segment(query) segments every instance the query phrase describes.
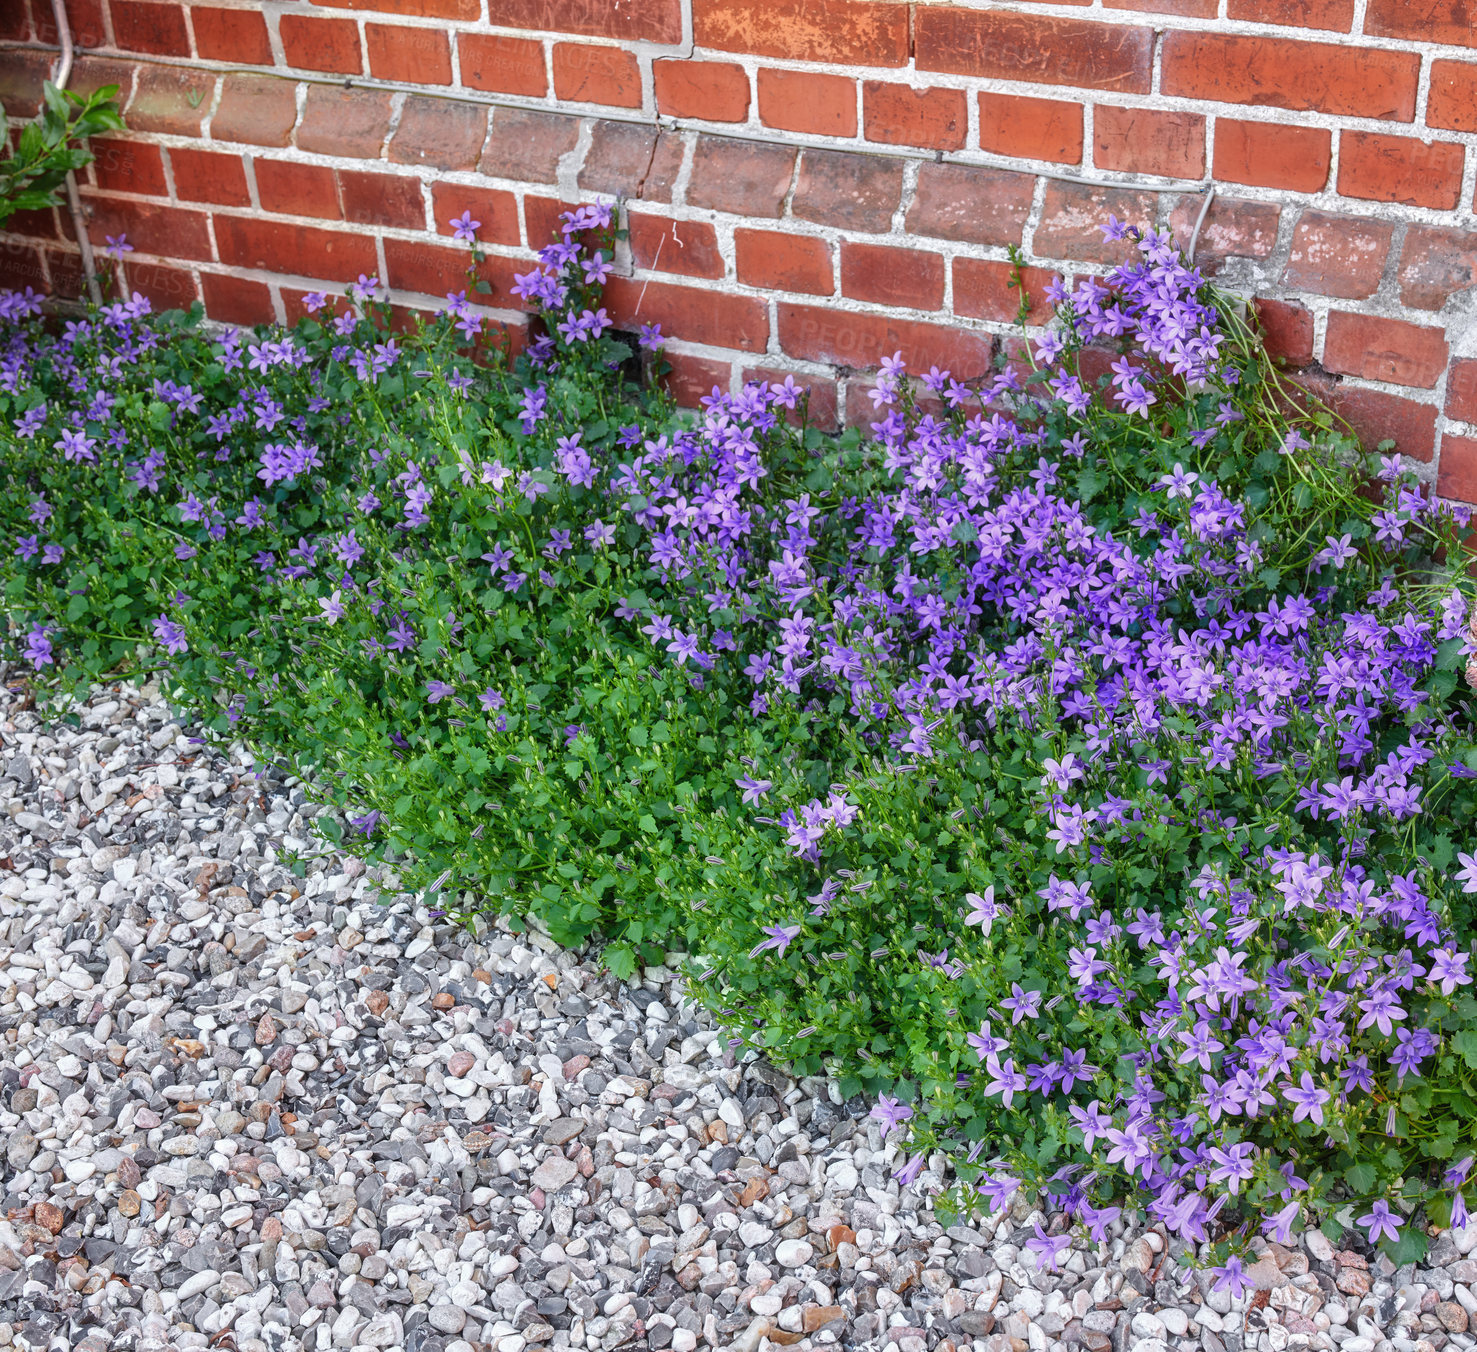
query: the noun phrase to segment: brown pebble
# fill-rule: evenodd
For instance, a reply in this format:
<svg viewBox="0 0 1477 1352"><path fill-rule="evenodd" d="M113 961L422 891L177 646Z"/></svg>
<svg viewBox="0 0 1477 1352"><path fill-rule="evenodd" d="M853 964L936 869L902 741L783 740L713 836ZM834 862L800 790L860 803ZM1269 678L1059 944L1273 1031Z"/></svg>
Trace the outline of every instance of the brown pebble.
<svg viewBox="0 0 1477 1352"><path fill-rule="evenodd" d="M54 1235L60 1232L65 1222L64 1214L60 1208L51 1203L43 1201L35 1205L34 1216L36 1223L44 1227Z"/></svg>
<svg viewBox="0 0 1477 1352"><path fill-rule="evenodd" d="M739 1205L746 1208L753 1205L755 1201L761 1200L769 1194L769 1184L763 1177L756 1177L749 1180L742 1192L739 1199Z"/></svg>
<svg viewBox="0 0 1477 1352"><path fill-rule="evenodd" d="M274 1216L270 1216L263 1221L261 1229L261 1237L263 1242L280 1240L283 1233L283 1227L280 1219Z"/></svg>
<svg viewBox="0 0 1477 1352"><path fill-rule="evenodd" d="M120 1160L116 1171L119 1184L124 1188L135 1189L141 1180L141 1170L135 1159L129 1155L124 1155Z"/></svg>
<svg viewBox="0 0 1477 1352"><path fill-rule="evenodd" d="M1346 1267L1339 1269L1335 1280L1337 1288L1342 1293L1361 1297L1368 1294L1371 1288L1371 1280L1367 1271Z"/></svg>
<svg viewBox="0 0 1477 1352"><path fill-rule="evenodd" d="M264 1013L261 1018L256 1028L255 1041L258 1046L268 1046L277 1039L277 1028L270 1015Z"/></svg>
<svg viewBox="0 0 1477 1352"><path fill-rule="evenodd" d="M574 1080L579 1074L590 1066L591 1062L588 1056L579 1054L564 1062L562 1068L565 1080Z"/></svg>
<svg viewBox="0 0 1477 1352"><path fill-rule="evenodd" d="M439 1011L448 1011L455 1007L455 999L450 993L440 992L433 997L431 1003L433 1008Z"/></svg>
<svg viewBox="0 0 1477 1352"><path fill-rule="evenodd" d="M708 1141L720 1144L728 1144L728 1127L720 1118L707 1125Z"/></svg>
<svg viewBox="0 0 1477 1352"><path fill-rule="evenodd" d="M856 1235L852 1228L844 1224L838 1224L830 1227L826 1233L827 1241L830 1249L834 1252L842 1242L856 1244Z"/></svg>
<svg viewBox="0 0 1477 1352"><path fill-rule="evenodd" d="M845 1313L842 1307L836 1305L814 1306L805 1307L802 1313L802 1330L808 1334L826 1325L845 1318Z"/></svg>
<svg viewBox="0 0 1477 1352"><path fill-rule="evenodd" d="M389 997L386 992L375 990L368 993L365 998L366 1007L376 1016L382 1014L389 1004Z"/></svg>
<svg viewBox="0 0 1477 1352"><path fill-rule="evenodd" d="M1433 1313L1447 1331L1455 1333L1466 1333L1469 1326L1469 1317L1465 1309L1459 1304L1453 1301L1447 1301L1436 1304Z"/></svg>
<svg viewBox="0 0 1477 1352"><path fill-rule="evenodd" d="M475 1130L468 1133L463 1139L464 1148L470 1152L483 1150L492 1144L494 1138L486 1132Z"/></svg>
<svg viewBox="0 0 1477 1352"><path fill-rule="evenodd" d="M491 973L485 969L481 968L475 968L472 973L472 978L476 981L482 984L491 984L493 978Z"/></svg>
<svg viewBox="0 0 1477 1352"><path fill-rule="evenodd" d="M465 1076L475 1066L475 1057L470 1053L463 1050L454 1054L448 1062L448 1071L453 1077L460 1078Z"/></svg>
<svg viewBox="0 0 1477 1352"><path fill-rule="evenodd" d="M122 1216L130 1218L137 1216L141 1208L141 1198L137 1192L130 1188L122 1191L118 1197L117 1206L118 1211Z"/></svg>

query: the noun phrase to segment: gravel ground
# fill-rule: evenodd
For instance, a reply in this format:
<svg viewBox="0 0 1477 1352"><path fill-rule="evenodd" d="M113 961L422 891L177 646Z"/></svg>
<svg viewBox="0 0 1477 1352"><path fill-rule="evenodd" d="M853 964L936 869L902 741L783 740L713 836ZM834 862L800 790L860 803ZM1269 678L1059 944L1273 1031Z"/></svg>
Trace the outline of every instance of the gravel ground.
<svg viewBox="0 0 1477 1352"><path fill-rule="evenodd" d="M1040 1271L1023 1242L1041 1216L1023 1204L981 1226L944 1228L889 1176L897 1163L864 1101L732 1056L704 1013L687 1007L667 970L624 985L538 937L433 925L354 857L320 854L295 878L282 856L310 850L301 787L194 743L148 687L98 691L75 728L38 719L19 680L0 703L0 1057L0 1348L283 1351L330 1348L521 1352L525 1349L867 1347L889 1352L1127 1352L1436 1351L1477 1346L1477 1226L1436 1239L1427 1267L1400 1268L1309 1235L1299 1249L1264 1248L1254 1295L1235 1301L1173 1263L1183 1246L1154 1231L1121 1229L1108 1244L1074 1246L1059 1272Z"/></svg>

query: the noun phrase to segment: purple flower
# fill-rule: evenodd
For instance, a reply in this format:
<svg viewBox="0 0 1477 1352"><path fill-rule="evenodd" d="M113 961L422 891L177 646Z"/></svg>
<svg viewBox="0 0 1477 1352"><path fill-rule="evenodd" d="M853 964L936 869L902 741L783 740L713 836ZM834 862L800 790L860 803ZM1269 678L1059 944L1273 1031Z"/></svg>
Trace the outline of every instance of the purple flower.
<svg viewBox="0 0 1477 1352"><path fill-rule="evenodd" d="M447 222L453 229L453 236L456 240L475 243L476 239L475 231L480 228L482 222L472 219L470 210L464 210L460 217L454 217Z"/></svg>
<svg viewBox="0 0 1477 1352"><path fill-rule="evenodd" d="M23 654L25 658L31 662L36 670L54 663L53 646L44 626L37 624L27 634L27 644Z"/></svg>
<svg viewBox="0 0 1477 1352"><path fill-rule="evenodd" d="M176 622L162 614L153 621L154 637L164 646L166 653L173 654L185 651L188 645L183 628Z"/></svg>
<svg viewBox="0 0 1477 1352"><path fill-rule="evenodd" d="M868 1116L882 1124L882 1139L885 1141L891 1132L913 1117L914 1110L910 1105L881 1094L877 1102L872 1108Z"/></svg>
<svg viewBox="0 0 1477 1352"><path fill-rule="evenodd" d="M1254 1284L1244 1273L1240 1257L1231 1256L1224 1265L1212 1267L1211 1271L1215 1278L1213 1289L1217 1291L1227 1291L1233 1300L1238 1300L1254 1288Z"/></svg>
<svg viewBox="0 0 1477 1352"><path fill-rule="evenodd" d="M428 703L433 705L454 694L456 688L453 684L438 680L429 680L427 684Z"/></svg>
<svg viewBox="0 0 1477 1352"><path fill-rule="evenodd" d="M784 956L788 946L801 932L802 926L798 924L791 926L778 925L763 927L762 932L769 936L750 950L749 957L754 959L760 953L767 950L775 950L780 957Z"/></svg>
<svg viewBox="0 0 1477 1352"><path fill-rule="evenodd" d="M1386 1237L1393 1243L1398 1241L1400 1227L1404 1222L1392 1213L1387 1202L1383 1199L1378 1199L1373 1204L1369 1213L1357 1219L1357 1224L1366 1228L1370 1244L1378 1243L1382 1236Z"/></svg>
<svg viewBox="0 0 1477 1352"><path fill-rule="evenodd" d="M772 787L772 781L742 776L734 781L736 786L742 790L742 802L747 803L757 803Z"/></svg>
<svg viewBox="0 0 1477 1352"><path fill-rule="evenodd" d="M1059 1271L1059 1259L1071 1245L1071 1235L1048 1236L1038 1221L1034 1224L1035 1236L1025 1241L1025 1247L1037 1256L1037 1269L1044 1267L1053 1272Z"/></svg>

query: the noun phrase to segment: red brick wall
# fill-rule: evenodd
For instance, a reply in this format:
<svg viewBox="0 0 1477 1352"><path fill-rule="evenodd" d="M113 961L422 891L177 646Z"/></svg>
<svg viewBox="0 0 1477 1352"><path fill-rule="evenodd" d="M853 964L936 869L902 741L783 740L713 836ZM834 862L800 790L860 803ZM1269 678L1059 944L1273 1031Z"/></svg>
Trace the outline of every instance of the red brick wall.
<svg viewBox="0 0 1477 1352"><path fill-rule="evenodd" d="M867 415L864 372L891 350L968 375L982 369L1009 331L1016 307L1006 246L1025 250L1035 323L1050 317L1040 291L1052 273L1083 274L1115 260L1095 226L1107 214L1189 235L1207 184L1216 187L1196 261L1257 303L1271 346L1374 441L1393 435L1449 495L1477 501L1477 336L1468 337L1477 236L1472 216L1477 137L1477 5L1470 0L973 0L973 4L842 0L219 0L67 0L80 51L75 84L122 83L131 133L103 145L82 189L93 241L128 232L127 282L165 304L202 299L210 315L237 322L293 318L302 292L375 272L405 305L427 307L465 280L447 221L466 207L482 222L490 310L516 334L524 321L510 284L552 230L560 203L623 194L633 235L609 291L609 309L628 325L659 320L675 336L676 385L687 398L754 373L796 372L816 388L815 405L838 421ZM0 281L76 292L79 268L64 212L20 218L0 241ZM49 64L50 0L0 0L0 100L23 116Z"/></svg>

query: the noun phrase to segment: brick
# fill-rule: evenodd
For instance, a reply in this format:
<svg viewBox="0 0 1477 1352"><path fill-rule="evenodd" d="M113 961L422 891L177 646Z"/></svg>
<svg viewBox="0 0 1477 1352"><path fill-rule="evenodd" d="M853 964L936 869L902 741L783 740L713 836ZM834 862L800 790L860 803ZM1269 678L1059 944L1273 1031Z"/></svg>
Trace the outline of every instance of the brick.
<svg viewBox="0 0 1477 1352"><path fill-rule="evenodd" d="M240 207L250 207L251 200L245 174L243 159L238 155L185 147L174 147L169 152L176 194L182 200Z"/></svg>
<svg viewBox="0 0 1477 1352"><path fill-rule="evenodd" d="M1378 289L1393 235L1393 224L1370 218L1341 216L1311 209L1303 211L1295 230L1283 281L1286 286L1344 299L1365 299Z"/></svg>
<svg viewBox="0 0 1477 1352"><path fill-rule="evenodd" d="M837 386L835 381L807 373L771 367L744 368L740 376L744 382L759 381L767 385L784 384L787 376L793 377L795 386L803 392L794 410L783 410L786 421L795 426L814 426L825 432L839 431Z"/></svg>
<svg viewBox="0 0 1477 1352"><path fill-rule="evenodd" d="M956 315L1008 323L1016 322L1022 297L1021 286L1011 286L1012 279L1018 278L1028 303L1027 324L1038 325L1048 324L1055 310L1046 296L1046 289L1059 274L1049 269L1029 267L1018 269L1011 263L962 257L953 260L953 310Z"/></svg>
<svg viewBox="0 0 1477 1352"><path fill-rule="evenodd" d="M765 144L706 135L699 137L695 150L687 195L689 205L751 217L778 217L791 182L796 156L796 149L779 144Z"/></svg>
<svg viewBox="0 0 1477 1352"><path fill-rule="evenodd" d="M1409 122L1414 116L1420 61L1419 54L1306 41L1246 36L1203 31L1171 30L1165 34L1161 58L1161 91L1187 98Z"/></svg>
<svg viewBox="0 0 1477 1352"><path fill-rule="evenodd" d="M338 157L378 159L390 129L391 115L391 97L388 92L362 89L347 89L323 85L309 85L302 123L297 132L297 147L308 152Z"/></svg>
<svg viewBox="0 0 1477 1352"><path fill-rule="evenodd" d="M342 169L337 171L340 185L340 200L345 220L363 224L420 230L425 228L426 218L420 177Z"/></svg>
<svg viewBox="0 0 1477 1352"><path fill-rule="evenodd" d="M514 247L521 243L517 197L510 191L446 182L436 182L431 185L436 232L447 237L454 232L449 220L469 210L473 219L482 223L476 232L479 242Z"/></svg>
<svg viewBox="0 0 1477 1352"><path fill-rule="evenodd" d="M1104 24L1071 18L938 6L918 6L915 18L915 67L921 71L938 71L990 79L1132 93L1150 92L1154 35L1149 27Z"/></svg>
<svg viewBox="0 0 1477 1352"><path fill-rule="evenodd" d="M288 13L280 16L279 29L287 65L294 68L340 74L361 74L363 70L359 29L355 21L342 18Z"/></svg>
<svg viewBox="0 0 1477 1352"><path fill-rule="evenodd" d="M293 82L267 75L227 74L219 102L211 121L211 135L213 140L277 147L288 146L296 117L296 87ZM311 107L314 91L310 89L309 102Z"/></svg>
<svg viewBox="0 0 1477 1352"><path fill-rule="evenodd" d="M203 272L200 279L206 316L217 321L250 326L274 323L276 315L270 287L266 283L222 274Z"/></svg>
<svg viewBox="0 0 1477 1352"><path fill-rule="evenodd" d="M914 197L904 223L910 233L974 244L1000 245L1019 244L1033 200L1035 177L1012 171L924 161L920 168Z"/></svg>
<svg viewBox="0 0 1477 1352"><path fill-rule="evenodd" d="M1469 0L1370 0L1364 26L1365 32L1373 35L1407 39L1425 43L1477 47L1477 10Z"/></svg>
<svg viewBox="0 0 1477 1352"><path fill-rule="evenodd" d="M477 166L488 131L488 112L482 105L409 94L402 107L398 127L389 145L389 159L395 163L469 172Z"/></svg>
<svg viewBox="0 0 1477 1352"><path fill-rule="evenodd" d="M58 229L58 213L56 208L49 207L42 209L18 211L11 215L4 226L7 233L33 238L56 240L64 238ZM73 238L69 231L66 238Z"/></svg>
<svg viewBox="0 0 1477 1352"><path fill-rule="evenodd" d="M1153 193L1124 189L1100 188L1052 181L1048 183L1039 222L1034 231L1033 253L1039 257L1110 263L1122 262L1125 252L1124 242L1107 242L1100 228L1110 215L1142 229L1152 228L1155 219L1156 199Z"/></svg>
<svg viewBox="0 0 1477 1352"><path fill-rule="evenodd" d="M187 270L165 264L143 262L130 258L125 267L127 285L117 288L118 293L126 295L136 291L147 297L156 310L189 308L198 298L198 291L193 278Z"/></svg>
<svg viewBox="0 0 1477 1352"><path fill-rule="evenodd" d="M857 231L888 232L901 199L903 164L896 158L807 148L802 155L797 183L792 202L792 212L797 218Z"/></svg>
<svg viewBox="0 0 1477 1352"><path fill-rule="evenodd" d="M30 40L32 36L29 13L24 5L13 5L0 13L0 41L11 42L25 42Z"/></svg>
<svg viewBox="0 0 1477 1352"><path fill-rule="evenodd" d="M681 0L494 0L493 22L501 27L549 31L626 42L644 41L665 44L679 44L682 40L682 19Z"/></svg>
<svg viewBox="0 0 1477 1352"><path fill-rule="evenodd" d="M1477 278L1477 232L1457 229L1412 225L1407 228L1401 256L1398 278L1402 303L1416 309L1440 311L1453 296L1469 289Z"/></svg>
<svg viewBox="0 0 1477 1352"><path fill-rule="evenodd" d="M1229 0L1228 17L1232 19L1274 24L1294 28L1310 28L1346 33L1352 31L1354 0Z"/></svg>
<svg viewBox="0 0 1477 1352"><path fill-rule="evenodd" d="M854 137L858 130L856 81L847 76L805 71L795 71L761 68L757 74L759 120L767 127L810 135Z"/></svg>
<svg viewBox="0 0 1477 1352"><path fill-rule="evenodd" d="M141 68L129 62L91 56L79 50L69 86L72 91L85 96L107 85L115 85L119 87L118 101L121 107L127 107L134 90L136 75ZM25 70L24 53L10 52L5 63L0 63L0 81L3 81L3 69L8 66L19 73ZM0 103L11 106L4 92L4 85L0 82ZM212 87L211 82L204 82L202 87L208 90Z"/></svg>
<svg viewBox="0 0 1477 1352"><path fill-rule="evenodd" d="M1477 439L1446 431L1442 436L1436 489L1438 496L1467 503L1477 503Z"/></svg>
<svg viewBox="0 0 1477 1352"><path fill-rule="evenodd" d="M888 0L693 0L692 13L697 47L787 60L886 67L905 66L909 56L909 5Z"/></svg>
<svg viewBox="0 0 1477 1352"><path fill-rule="evenodd" d="M562 237L560 214L573 209L577 204L538 196L532 193L525 193L523 203L525 234L530 249L536 250L548 243Z"/></svg>
<svg viewBox="0 0 1477 1352"><path fill-rule="evenodd" d="M104 29L102 0L65 0L65 7L75 47L79 53L85 49L107 46ZM59 45L56 27L50 4L42 0L33 0L31 18L36 40L47 45ZM69 88L77 88L74 80L69 82ZM22 4L22 21L24 8Z"/></svg>
<svg viewBox="0 0 1477 1352"><path fill-rule="evenodd" d="M1434 388L1447 364L1448 348L1443 329L1383 317L1335 310L1329 314L1322 363L1328 371L1365 379L1430 389Z"/></svg>
<svg viewBox="0 0 1477 1352"><path fill-rule="evenodd" d="M750 101L749 77L743 67L735 63L686 59L653 61L654 88L659 113L680 118L726 122L742 122L747 119Z"/></svg>
<svg viewBox="0 0 1477 1352"><path fill-rule="evenodd" d="M1332 160L1332 133L1326 128L1296 127L1277 123L1248 121L1221 117L1216 119L1213 173L1215 180L1309 193L1321 192L1326 185Z"/></svg>
<svg viewBox="0 0 1477 1352"><path fill-rule="evenodd" d="M936 311L942 305L945 285L945 264L942 254L916 249L843 241L841 248L841 292L848 298L875 304Z"/></svg>
<svg viewBox="0 0 1477 1352"><path fill-rule="evenodd" d="M0 63L0 106L4 107L12 120L34 117L40 108L43 83L50 78L55 55L51 53L7 51L5 60Z"/></svg>
<svg viewBox="0 0 1477 1352"><path fill-rule="evenodd" d="M578 43L555 43L552 58L555 95L561 100L639 108L642 102L642 91L639 65L634 54L621 48Z"/></svg>
<svg viewBox="0 0 1477 1352"><path fill-rule="evenodd" d="M322 219L341 219L336 176L331 168L310 164L257 158L254 167L259 201L263 210L276 214L312 217Z"/></svg>
<svg viewBox="0 0 1477 1352"><path fill-rule="evenodd" d="M418 26L365 23L364 34L370 72L376 78L423 85L449 85L452 81L449 34L443 29Z"/></svg>
<svg viewBox="0 0 1477 1352"><path fill-rule="evenodd" d="M1251 303L1259 321L1263 345L1270 356L1290 366L1299 367L1308 365L1313 360L1314 322L1312 313L1299 303L1256 297Z"/></svg>
<svg viewBox="0 0 1477 1352"><path fill-rule="evenodd" d="M944 88L916 89L904 84L866 80L863 85L863 112L865 139L873 142L947 151L963 149L967 138L968 111L965 91Z"/></svg>
<svg viewBox="0 0 1477 1352"><path fill-rule="evenodd" d="M1393 440L1399 453L1425 463L1431 463L1435 448L1436 406L1379 390L1349 386L1328 380L1315 381L1305 373L1297 378L1298 382L1310 388L1349 422L1361 444L1372 451L1381 441Z"/></svg>
<svg viewBox="0 0 1477 1352"><path fill-rule="evenodd" d="M680 137L635 124L601 120L594 123L590 141L578 178L578 185L582 192L639 198L649 201L670 202L674 183L682 164L683 146ZM495 136L502 116L501 110L493 125Z"/></svg>
<svg viewBox="0 0 1477 1352"><path fill-rule="evenodd" d="M101 189L157 196L168 196L160 146L149 143L109 138L94 138L89 146L95 156L91 168L94 181Z"/></svg>
<svg viewBox="0 0 1477 1352"><path fill-rule="evenodd" d="M481 0L316 0L322 6L346 9L375 11L394 14L406 18L428 18L448 20L456 22L476 22L481 18Z"/></svg>
<svg viewBox="0 0 1477 1352"><path fill-rule="evenodd" d="M1196 247L1195 264L1208 276L1213 276L1228 257L1267 258L1276 247L1281 210L1276 204L1217 196L1212 202L1201 225ZM1183 250L1188 248L1204 199L1199 194L1182 196L1173 206L1169 228L1176 242Z"/></svg>
<svg viewBox="0 0 1477 1352"><path fill-rule="evenodd" d="M215 229L221 262L230 266L256 269L275 273L290 268L294 275L344 283L362 274L375 274L378 269L374 239L363 231L330 230L312 226L246 217L215 217Z"/></svg>
<svg viewBox="0 0 1477 1352"><path fill-rule="evenodd" d="M662 355L670 369L660 377L660 384L680 407L697 408L712 394L715 385L722 394L729 391L732 374L732 362L667 350Z"/></svg>
<svg viewBox="0 0 1477 1352"><path fill-rule="evenodd" d="M543 43L538 40L469 33L458 36L458 57L462 84L474 89L541 98L547 94L547 78Z"/></svg>
<svg viewBox="0 0 1477 1352"><path fill-rule="evenodd" d="M53 291L43 265L41 250L34 245L24 244L12 239L0 240L0 286L10 289L21 290L28 286L39 292L48 293Z"/></svg>
<svg viewBox="0 0 1477 1352"><path fill-rule="evenodd" d="M580 123L578 119L564 115L499 106L493 113L489 135L479 166L480 174L526 182L551 183L556 180L560 159L577 145Z"/></svg>
<svg viewBox="0 0 1477 1352"><path fill-rule="evenodd" d="M1098 167L1131 173L1188 179L1202 179L1205 171L1206 117L1196 113L1098 105L1094 111L1094 162Z"/></svg>
<svg viewBox="0 0 1477 1352"><path fill-rule="evenodd" d="M698 221L676 221L632 213L629 217L630 241L633 257L638 267L706 279L721 279L725 274L724 262L713 225Z"/></svg>
<svg viewBox="0 0 1477 1352"><path fill-rule="evenodd" d="M473 291L468 272L473 262L467 248L412 241L385 239L386 281L393 290L440 296L461 291ZM484 303L492 298L484 297Z"/></svg>
<svg viewBox="0 0 1477 1352"><path fill-rule="evenodd" d="M831 295L835 285L831 245L824 239L775 231L740 227L734 234L737 279L743 284L764 289L819 295Z"/></svg>
<svg viewBox="0 0 1477 1352"><path fill-rule="evenodd" d="M1470 132L1477 131L1477 64L1447 60L1436 60L1432 62L1426 117L1428 127Z"/></svg>
<svg viewBox="0 0 1477 1352"><path fill-rule="evenodd" d="M761 299L734 295L721 289L705 290L663 282L611 277L607 282L603 298L618 327L632 331L642 323L660 322L664 333L681 341L754 352L766 351L769 335L768 305Z"/></svg>
<svg viewBox="0 0 1477 1352"><path fill-rule="evenodd" d="M126 235L136 251L168 259L209 261L212 254L206 214L195 210L132 200L89 195L89 235L95 246L104 247L107 236Z"/></svg>
<svg viewBox="0 0 1477 1352"><path fill-rule="evenodd" d="M151 3L147 0L111 0L110 7L115 47L122 51L188 58L191 54L184 7L171 3Z"/></svg>
<svg viewBox="0 0 1477 1352"><path fill-rule="evenodd" d="M978 96L979 112L979 146L982 151L1020 158L1048 160L1055 163L1080 164L1083 157L1083 111L1081 103L1032 97L981 92Z"/></svg>
<svg viewBox="0 0 1477 1352"><path fill-rule="evenodd" d="M1470 423L1477 423L1477 359L1459 358L1451 362L1448 372L1444 412L1449 417Z"/></svg>
<svg viewBox="0 0 1477 1352"><path fill-rule="evenodd" d="M272 65L274 59L266 24L262 14L254 10L205 7L191 6L190 15L197 55L203 59L245 64Z"/></svg>
<svg viewBox="0 0 1477 1352"><path fill-rule="evenodd" d="M1218 0L1104 0L1104 8L1111 10L1129 10L1139 12L1176 15L1189 17L1214 18L1218 16Z"/></svg>
<svg viewBox="0 0 1477 1352"><path fill-rule="evenodd" d="M958 379L968 379L990 372L993 347L992 336L951 325L836 310L828 307L780 301L777 312L778 334L782 350L792 358L862 370L876 369L882 357L902 350L913 370L923 370L934 364L951 371Z"/></svg>
<svg viewBox="0 0 1477 1352"><path fill-rule="evenodd" d="M466 248L409 240L388 238L383 241L388 284L396 290L441 297L464 290L473 296L474 278L486 281L492 290L482 294L479 303L509 309L525 309L525 303L511 292L516 273L527 272L533 264L491 256L473 270L471 257Z"/></svg>
<svg viewBox="0 0 1477 1352"><path fill-rule="evenodd" d="M65 249L57 248L46 248L42 250L43 265L49 278L48 290L51 295L66 299L76 299L82 295L85 284L78 251L70 247Z"/></svg>
<svg viewBox="0 0 1477 1352"><path fill-rule="evenodd" d="M1343 196L1444 210L1454 209L1460 200L1464 162L1464 147L1458 143L1438 141L1429 144L1413 138L1345 130L1341 135L1338 191Z"/></svg>
<svg viewBox="0 0 1477 1352"><path fill-rule="evenodd" d="M143 66L138 71L133 95L128 105L125 118L129 131L198 137L215 88L216 76L207 73L169 66ZM227 88L234 80L251 81L266 77L240 76L227 78Z"/></svg>

